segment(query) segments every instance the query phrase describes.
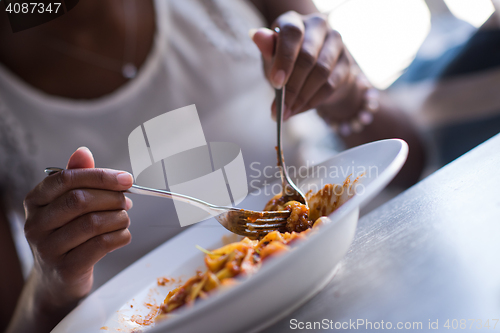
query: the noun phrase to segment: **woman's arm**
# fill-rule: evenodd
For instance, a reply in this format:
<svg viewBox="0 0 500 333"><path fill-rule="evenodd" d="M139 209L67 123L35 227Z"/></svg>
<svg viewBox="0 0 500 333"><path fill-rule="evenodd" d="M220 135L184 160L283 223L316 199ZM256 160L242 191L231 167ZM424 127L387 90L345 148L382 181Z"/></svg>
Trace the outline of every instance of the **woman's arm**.
<svg viewBox="0 0 500 333"><path fill-rule="evenodd" d="M29 153L29 146L24 132L15 118L0 96L0 260L2 267L2 274L0 274L0 332L4 332L11 319L25 283L22 272L22 266L18 254L14 237L14 230L10 229L15 226L10 224L9 217L11 212L21 213L24 194L30 189L31 179L30 160L26 158Z"/></svg>
<svg viewBox="0 0 500 333"><path fill-rule="evenodd" d="M383 92L380 92L379 108L378 112L373 115L373 122L363 128L361 132L351 134L342 138L343 142L349 147L357 146L368 142L385 139L396 138L400 138L406 141L409 146L409 153L406 163L391 184L396 186L405 188L409 187L418 181L426 161L426 154L421 137L412 121L404 112L397 108ZM342 108L342 105L326 105L318 108L318 113L322 116L322 111L326 113L335 113L336 109ZM359 101L359 97L354 99ZM357 105L354 109L359 108ZM331 112L332 108L334 112Z"/></svg>
<svg viewBox="0 0 500 333"><path fill-rule="evenodd" d="M12 316L17 302L24 284L21 267L18 257L9 222L4 210L0 204L0 252L3 272L0 276L0 331L4 331Z"/></svg>
<svg viewBox="0 0 500 333"><path fill-rule="evenodd" d="M16 307L11 306L15 312L5 333L26 332L41 333L50 332L59 321L77 305L78 301L76 299L69 302L61 298L59 304L53 302L53 296L43 284L44 276L41 276L38 271L33 270L25 284Z"/></svg>

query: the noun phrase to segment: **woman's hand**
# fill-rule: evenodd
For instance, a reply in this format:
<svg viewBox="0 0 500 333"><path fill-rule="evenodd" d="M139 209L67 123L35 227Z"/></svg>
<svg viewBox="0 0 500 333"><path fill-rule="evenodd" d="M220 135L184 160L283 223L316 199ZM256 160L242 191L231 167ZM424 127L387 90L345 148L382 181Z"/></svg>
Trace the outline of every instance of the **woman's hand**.
<svg viewBox="0 0 500 333"><path fill-rule="evenodd" d="M124 196L123 192L133 184L133 177L128 172L105 169L95 169L92 155L87 148L80 148L71 157L66 170L47 177L34 189L29 193L25 200L26 219L25 233L34 255L34 268L30 278L34 284L34 302L43 305L49 313L62 313L67 308L71 309L80 299L90 292L93 281L93 266L108 253L128 244L132 238L128 229L130 223L127 211L132 205L132 201ZM63 318L55 318L55 323Z"/></svg>
<svg viewBox="0 0 500 333"><path fill-rule="evenodd" d="M289 11L278 17L272 25L272 29L279 28L279 34L270 29L262 28L251 32L252 38L262 53L265 75L275 88L281 88L284 84L286 88L284 119L301 112L323 105L332 105L347 96L354 85L355 77L351 70L354 61L346 49L338 32L330 28L325 15L319 14L301 15L293 11ZM274 118L276 110L275 104L273 101L272 112Z"/></svg>
<svg viewBox="0 0 500 333"><path fill-rule="evenodd" d="M284 116L285 120L296 114L313 108L317 109L319 115L329 124L352 123L368 105L367 97L372 87L359 68L343 43L339 34L329 26L325 15L312 13L315 9L310 0L275 0L261 1L251 0L266 18L265 13L274 13L271 29L279 28L279 32L265 28L250 31L250 35L262 54L265 75L271 84L276 88L286 87ZM376 140L398 137L407 141L410 147L408 161L394 182L406 188L417 181L424 165L425 153L421 139L415 126L408 116L390 104L390 101L380 98L370 110L377 112L361 131L343 138L344 142L349 147ZM283 8L300 10L308 15L302 15L293 10L281 14ZM272 114L275 119L276 109L274 100L272 107Z"/></svg>

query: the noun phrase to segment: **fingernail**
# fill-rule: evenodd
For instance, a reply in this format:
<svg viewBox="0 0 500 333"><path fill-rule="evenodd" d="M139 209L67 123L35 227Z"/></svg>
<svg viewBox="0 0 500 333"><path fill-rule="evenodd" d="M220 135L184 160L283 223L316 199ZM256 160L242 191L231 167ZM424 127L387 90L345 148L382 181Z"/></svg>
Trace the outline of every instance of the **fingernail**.
<svg viewBox="0 0 500 333"><path fill-rule="evenodd" d="M117 179L118 183L124 186L131 186L133 183L133 178L131 174L127 172L123 172L117 175Z"/></svg>
<svg viewBox="0 0 500 333"><path fill-rule="evenodd" d="M285 78L285 74L284 70L278 70L275 74L273 78L272 83L275 89L281 89L283 86Z"/></svg>
<svg viewBox="0 0 500 333"><path fill-rule="evenodd" d="M259 29L253 28L248 31L249 37L253 40L254 35L255 35L258 30Z"/></svg>
<svg viewBox="0 0 500 333"><path fill-rule="evenodd" d="M125 196L126 204L126 210L128 210L132 208L133 206L133 202L130 198L126 197Z"/></svg>

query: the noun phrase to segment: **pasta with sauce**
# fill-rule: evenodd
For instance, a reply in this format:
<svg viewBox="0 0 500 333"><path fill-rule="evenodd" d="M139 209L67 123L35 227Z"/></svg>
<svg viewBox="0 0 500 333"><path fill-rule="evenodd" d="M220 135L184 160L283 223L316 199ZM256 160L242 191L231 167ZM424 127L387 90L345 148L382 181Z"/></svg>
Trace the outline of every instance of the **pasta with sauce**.
<svg viewBox="0 0 500 333"><path fill-rule="evenodd" d="M199 271L183 285L169 292L159 310L157 320L161 320L174 310L193 304L196 300L206 298L215 290L231 286L237 283L236 278L250 275L256 272L268 257L290 250L290 246L294 241L305 238L309 232L330 221L326 216L334 211L354 195L354 188L360 177L351 182L349 175L342 185L328 184L316 193L309 191L306 195L309 207L296 201L283 202L281 195L274 196L266 205L264 210L289 210L291 214L287 220L287 232L281 233L273 230L260 240L251 240L246 237L238 242L232 243L211 251L203 250L206 254L204 259L207 270L203 273Z"/></svg>

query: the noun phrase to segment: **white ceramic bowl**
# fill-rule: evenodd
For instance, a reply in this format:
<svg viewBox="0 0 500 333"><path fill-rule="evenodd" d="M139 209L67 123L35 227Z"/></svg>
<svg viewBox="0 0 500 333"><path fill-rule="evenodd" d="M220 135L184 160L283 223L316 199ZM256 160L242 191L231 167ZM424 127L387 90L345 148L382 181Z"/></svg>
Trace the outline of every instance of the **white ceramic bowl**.
<svg viewBox="0 0 500 333"><path fill-rule="evenodd" d="M278 320L298 307L322 289L334 275L337 265L348 250L354 236L360 208L384 188L400 170L408 154L408 146L403 140L391 139L366 144L346 151L310 169L305 175L313 176L304 178L300 184L303 189L327 183L342 183L349 174L356 174L366 169L357 194L329 216L333 223L324 226L305 240L296 244L292 251L268 260L256 274L241 281L238 285L213 295L189 308L181 309L178 314L153 327L143 328L149 332L190 333L194 332L215 333L257 331ZM149 310L145 305L145 300L160 303L174 284L163 287L157 286L156 279L163 276L187 278L203 267L204 254L196 249L195 244L210 249L222 246L222 236L230 234L213 219L190 228L157 248L120 273L92 294L59 323L53 332L129 332L138 327L131 319L132 314L145 315ZM249 195L240 206L249 209L262 209L270 197ZM325 168L330 172L324 173Z"/></svg>

